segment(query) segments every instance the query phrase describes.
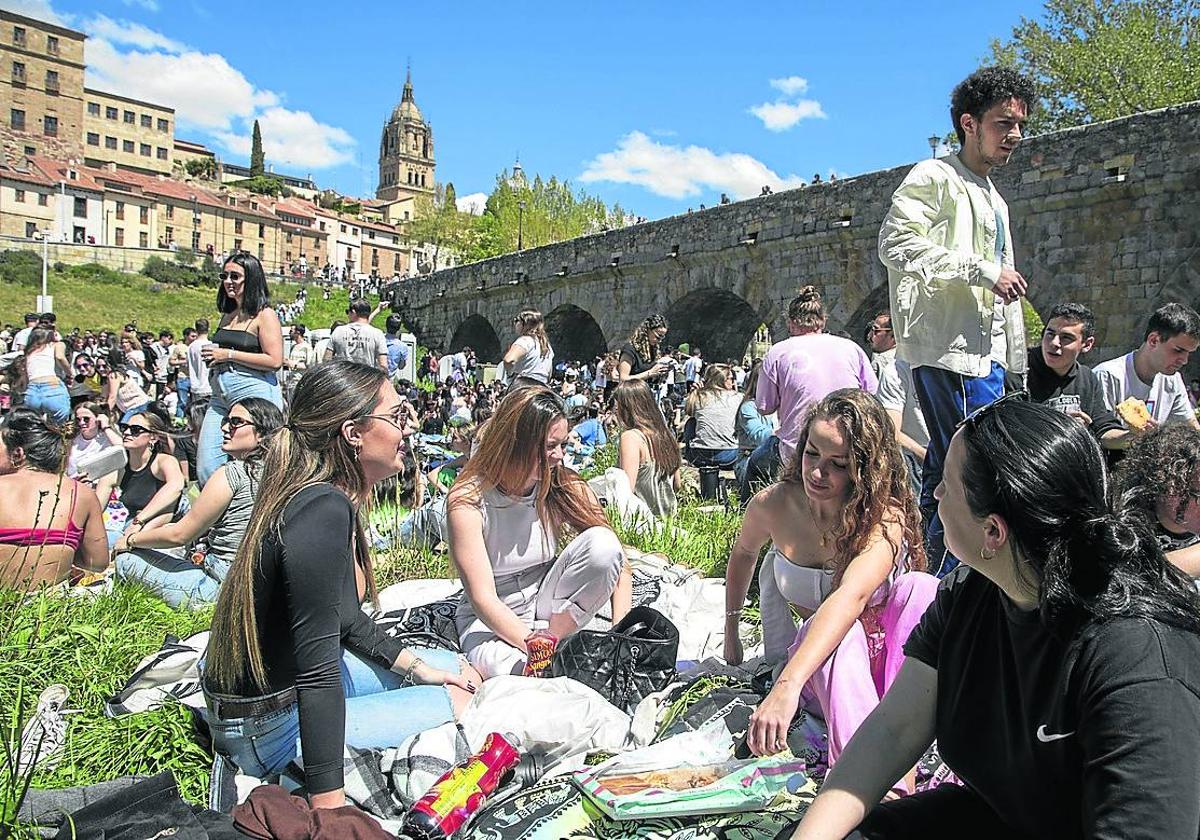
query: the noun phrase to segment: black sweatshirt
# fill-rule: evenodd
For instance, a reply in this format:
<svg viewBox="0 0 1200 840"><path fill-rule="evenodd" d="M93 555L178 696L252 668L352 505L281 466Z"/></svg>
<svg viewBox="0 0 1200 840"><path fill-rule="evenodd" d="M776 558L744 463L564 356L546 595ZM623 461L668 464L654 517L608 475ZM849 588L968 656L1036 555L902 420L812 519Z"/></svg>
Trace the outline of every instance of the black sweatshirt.
<svg viewBox="0 0 1200 840"><path fill-rule="evenodd" d="M1045 630L1036 611L1022 612L987 578L964 567L946 579L905 647L905 654L937 669L935 733L946 764L1019 835L1057 840L1084 838L1192 840L1200 836L1200 636L1152 620L1130 618L1088 624L1066 641Z"/></svg>
<svg viewBox="0 0 1200 840"><path fill-rule="evenodd" d="M1034 402L1045 404L1065 413L1069 409L1081 410L1090 416L1092 422L1089 428L1098 440L1108 430L1122 430L1123 426L1105 402L1099 381L1090 367L1076 362L1067 375L1061 377L1045 363L1040 345L1029 349L1027 372L1023 386L1019 375L1008 373L1006 377L1006 390L1013 391L1025 386Z"/></svg>
<svg viewBox="0 0 1200 840"><path fill-rule="evenodd" d="M404 646L388 636L361 610L351 550L355 514L347 495L328 483L301 489L284 509L278 541L272 533L263 540L255 585L255 609L261 650L265 661L270 693L297 687L301 744L308 789L312 794L342 788L345 721L345 700L340 667L343 645L385 668L390 668Z"/></svg>

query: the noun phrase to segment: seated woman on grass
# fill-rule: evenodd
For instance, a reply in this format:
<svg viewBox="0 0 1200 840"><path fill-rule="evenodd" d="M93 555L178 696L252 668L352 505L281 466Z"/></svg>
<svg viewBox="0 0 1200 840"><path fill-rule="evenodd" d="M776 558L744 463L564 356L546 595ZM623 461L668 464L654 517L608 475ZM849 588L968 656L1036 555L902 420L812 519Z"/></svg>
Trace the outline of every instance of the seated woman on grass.
<svg viewBox="0 0 1200 840"><path fill-rule="evenodd" d="M121 422L118 426L128 460L126 466L98 479L96 492L101 504L106 506L114 489L120 490L119 500L128 512L128 519L122 524L110 526L108 537L110 545L114 545L122 533L135 533L146 527L154 527L170 522L176 511L184 485L184 478L178 462L171 451L168 419L160 409L151 406Z"/></svg>
<svg viewBox="0 0 1200 840"><path fill-rule="evenodd" d="M771 542L759 576L764 643L767 660L784 665L769 694L752 716L746 743L755 755L768 755L784 749L789 728L801 705L825 718L829 734L829 763L834 765L852 736L895 679L902 662L902 646L934 596L938 580L925 573L918 509L888 414L871 395L855 388L832 392L810 410L793 459L778 482L757 493L747 507L740 532L728 562L726 603L725 656L730 664L740 664L743 656L738 621L761 547ZM793 608L806 620L797 633Z"/></svg>
<svg viewBox="0 0 1200 840"><path fill-rule="evenodd" d="M259 488L261 460L270 437L283 425L283 414L273 403L265 399L250 397L233 404L223 421L224 442L222 449L231 459L218 468L184 516L180 520L121 535L114 547L117 578L143 583L174 608L185 604L196 607L214 602L244 536ZM154 550L190 545L204 534L207 551L199 565L190 557L180 557Z"/></svg>
<svg viewBox="0 0 1200 840"><path fill-rule="evenodd" d="M108 551L100 506L94 492L84 484L63 475L70 435L43 415L26 408L16 408L0 421L0 587L31 591L43 584L53 585L67 579L73 567L90 572L103 571L108 565Z"/></svg>
<svg viewBox="0 0 1200 840"><path fill-rule="evenodd" d="M288 423L271 438L261 472L261 487L246 532L217 600L202 677L214 747L246 773L259 778L276 774L302 752L306 785L313 808L330 808L344 805L343 746L394 747L414 733L451 721L466 703L477 676L450 651L411 651L386 635L361 609L362 601L375 598L375 583L365 526L373 486L403 469L406 449L405 409L382 369L347 361L330 361L309 369L296 386Z"/></svg>
<svg viewBox="0 0 1200 840"><path fill-rule="evenodd" d="M614 392L612 404L614 417L623 429L619 438L617 466L627 475L632 492L644 502L656 518L675 516L678 509L677 493L680 486L679 470L682 463L678 445L650 391L640 380L622 380Z"/></svg>
<svg viewBox="0 0 1200 840"><path fill-rule="evenodd" d="M951 440L937 497L948 548L964 565L945 581L905 647L906 660L896 682L848 745L792 838L1006 838L1196 838L1200 833L1200 599L1188 579L1167 561L1139 514L1109 506L1104 458L1094 436L1074 419L1045 406L1004 398L968 418ZM937 738L941 756L965 785L943 785L896 802L879 803L884 793Z"/></svg>
<svg viewBox="0 0 1200 840"><path fill-rule="evenodd" d="M541 386L529 386L504 397L490 421L478 448L449 493L448 518L451 555L461 577L467 597L462 600L456 622L464 653L484 677L523 673L527 657L526 643L534 621L548 621L549 631L561 640L585 624L610 600L615 622L629 611L632 592L630 576L623 573L624 556L621 543L611 528L599 503L584 480L562 464L568 433L565 405L559 397ZM568 530L578 535L568 543L564 540Z"/></svg>

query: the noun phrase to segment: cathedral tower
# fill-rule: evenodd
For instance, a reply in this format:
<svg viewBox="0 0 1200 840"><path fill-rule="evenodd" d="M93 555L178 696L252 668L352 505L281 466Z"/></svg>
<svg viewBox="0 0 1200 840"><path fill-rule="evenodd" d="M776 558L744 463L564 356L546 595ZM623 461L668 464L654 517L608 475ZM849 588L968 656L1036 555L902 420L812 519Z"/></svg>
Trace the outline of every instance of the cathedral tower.
<svg viewBox="0 0 1200 840"><path fill-rule="evenodd" d="M407 197L433 196L435 163L432 129L424 120L414 100L410 69L406 77L401 100L393 110L382 134L379 157L379 181L376 192L376 199L393 201Z"/></svg>

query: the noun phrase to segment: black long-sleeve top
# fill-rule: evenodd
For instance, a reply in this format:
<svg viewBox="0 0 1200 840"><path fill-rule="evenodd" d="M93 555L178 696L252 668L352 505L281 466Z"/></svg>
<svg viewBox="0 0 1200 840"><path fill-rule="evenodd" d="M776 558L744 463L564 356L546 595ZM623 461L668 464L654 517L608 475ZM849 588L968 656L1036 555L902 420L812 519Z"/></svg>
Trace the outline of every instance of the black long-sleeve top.
<svg viewBox="0 0 1200 840"><path fill-rule="evenodd" d="M262 542L255 586L255 608L259 640L271 693L293 686L297 688L301 744L308 790L314 794L342 788L345 721L345 700L340 668L343 647L348 647L386 668L391 668L403 646L385 634L361 609L351 548L355 513L348 496L328 483L304 488L285 507L278 539L271 533Z"/></svg>

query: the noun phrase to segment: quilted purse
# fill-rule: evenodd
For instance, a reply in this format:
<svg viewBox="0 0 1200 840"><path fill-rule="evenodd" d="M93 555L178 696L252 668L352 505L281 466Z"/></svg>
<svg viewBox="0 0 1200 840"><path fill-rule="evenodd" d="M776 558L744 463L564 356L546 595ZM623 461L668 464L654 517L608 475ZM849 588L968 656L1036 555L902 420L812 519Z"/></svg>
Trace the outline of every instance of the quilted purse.
<svg viewBox="0 0 1200 840"><path fill-rule="evenodd" d="M673 623L658 611L648 606L635 607L609 631L580 630L559 644L549 667L551 677L570 677L594 689L615 706L630 714L647 695L666 688L674 677L680 634Z"/></svg>

